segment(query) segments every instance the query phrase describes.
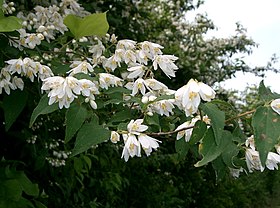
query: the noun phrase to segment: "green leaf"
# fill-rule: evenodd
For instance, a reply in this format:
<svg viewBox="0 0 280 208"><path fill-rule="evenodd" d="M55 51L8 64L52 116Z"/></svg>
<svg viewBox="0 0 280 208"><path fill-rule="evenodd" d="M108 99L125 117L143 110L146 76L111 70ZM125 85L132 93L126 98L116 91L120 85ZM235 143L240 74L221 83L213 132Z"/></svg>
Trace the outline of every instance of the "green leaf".
<svg viewBox="0 0 280 208"><path fill-rule="evenodd" d="M274 93L272 93L270 89L266 87L265 86L263 80L262 80L259 85L259 90L258 88L259 95L261 100L268 102L272 100L276 99L280 97L280 94Z"/></svg>
<svg viewBox="0 0 280 208"><path fill-rule="evenodd" d="M266 160L268 152L273 148L274 148L274 145L278 143L280 139L280 116L272 110L273 109L269 106L263 107L265 106L261 106L256 109L256 111L253 115L252 120L252 124L254 131L254 133L255 143L260 155L260 159L263 166L265 165Z"/></svg>
<svg viewBox="0 0 280 208"><path fill-rule="evenodd" d="M109 27L106 17L106 13L98 13L96 14L92 14L87 16L83 18L81 18L72 14L67 15L64 19L64 23L70 30L75 37L77 39L78 39L85 36L91 36L93 35L102 36L106 35L107 31L108 31Z"/></svg>
<svg viewBox="0 0 280 208"><path fill-rule="evenodd" d="M203 158L195 164L195 167L200 167L207 164L212 161L216 159L219 155L220 156L227 146L232 140L232 136L230 132L223 130L222 129L221 135L222 133L222 138L220 144L218 145L216 144L214 136L214 132L212 127L210 127L203 138L202 142L199 147L199 153L202 154Z"/></svg>
<svg viewBox="0 0 280 208"><path fill-rule="evenodd" d="M234 168L233 160L237 155L239 152L239 150L237 146L232 142L230 142L226 147L226 148L222 153L221 155L224 162L227 166L228 167L230 167Z"/></svg>
<svg viewBox="0 0 280 208"><path fill-rule="evenodd" d="M114 123L123 122L129 120L130 120L131 116L131 110L126 108L127 109L123 109L123 111L115 112L117 113L113 114L108 123Z"/></svg>
<svg viewBox="0 0 280 208"><path fill-rule="evenodd" d="M9 32L22 28L22 20L14 16L5 17L0 15L0 32Z"/></svg>
<svg viewBox="0 0 280 208"><path fill-rule="evenodd" d="M207 126L206 123L200 120L198 120L195 124L193 129L191 137L189 142L191 146L195 144L202 139L207 130Z"/></svg>
<svg viewBox="0 0 280 208"><path fill-rule="evenodd" d="M27 102L28 95L25 91L21 91L15 90L17 91L12 91L10 95L6 95L3 100L3 106L5 121L5 130L8 131L9 129L16 120L24 108Z"/></svg>
<svg viewBox="0 0 280 208"><path fill-rule="evenodd" d="M0 18L3 18L4 17L3 6L3 1L5 0L0 0Z"/></svg>
<svg viewBox="0 0 280 208"><path fill-rule="evenodd" d="M22 188L18 181L19 180L13 179L3 180L1 187L2 185L5 190L4 196L3 198L9 199L17 201L21 198L22 190Z"/></svg>
<svg viewBox="0 0 280 208"><path fill-rule="evenodd" d="M184 140L186 139L181 138L183 139L176 140L175 143L175 148L179 158L179 160L184 159L186 156L190 147L189 143Z"/></svg>
<svg viewBox="0 0 280 208"><path fill-rule="evenodd" d="M93 146L103 142L109 139L110 137L110 131L106 129L99 125L96 125L95 122L90 122L92 123L87 123L82 126L77 135L77 136L74 148L72 152L71 156L74 156L83 152L84 152Z"/></svg>
<svg viewBox="0 0 280 208"><path fill-rule="evenodd" d="M39 115L42 115L51 113L57 110L58 110L58 105L57 103L50 105L48 103L49 98L48 98L46 94L43 96L42 96L38 104L34 110L33 110L30 121L29 126L30 127L31 127Z"/></svg>
<svg viewBox="0 0 280 208"><path fill-rule="evenodd" d="M207 103L205 104L201 104L200 106L201 108L211 120L211 125L213 128L215 139L216 144L219 145L221 141L222 137L222 133L224 128L225 122L225 114L224 112L219 110L217 106L211 103Z"/></svg>
<svg viewBox="0 0 280 208"><path fill-rule="evenodd" d="M67 111L66 113L65 120L66 125L65 136L65 143L67 143L75 134L80 128L86 119L88 115L86 108L81 105L79 105L75 103L73 103Z"/></svg>

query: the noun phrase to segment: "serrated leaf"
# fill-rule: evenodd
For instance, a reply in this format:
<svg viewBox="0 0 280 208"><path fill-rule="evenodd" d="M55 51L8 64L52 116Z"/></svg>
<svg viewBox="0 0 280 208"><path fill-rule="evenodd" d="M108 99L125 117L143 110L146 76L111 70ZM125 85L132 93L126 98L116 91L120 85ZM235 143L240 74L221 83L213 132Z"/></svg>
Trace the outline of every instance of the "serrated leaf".
<svg viewBox="0 0 280 208"><path fill-rule="evenodd" d="M110 137L110 131L106 129L99 125L97 125L91 122L92 123L87 123L82 126L77 135L77 136L74 148L71 155L72 157L83 152L84 152L89 149L93 146L103 142L109 139Z"/></svg>
<svg viewBox="0 0 280 208"><path fill-rule="evenodd" d="M226 147L226 148L222 153L221 155L224 162L228 167L230 167L234 168L233 160L237 155L239 152L239 150L237 146L232 142L230 142Z"/></svg>
<svg viewBox="0 0 280 208"><path fill-rule="evenodd" d="M230 132L223 130L222 131L222 138L219 145L216 144L215 139L214 132L211 126L207 131L204 137L203 136L202 144L200 144L199 148L199 152L203 157L203 159L199 161L195 164L195 167L200 167L207 164L212 161L216 159L217 157L221 155L221 154L225 149L228 144L232 141L232 136Z"/></svg>
<svg viewBox="0 0 280 208"><path fill-rule="evenodd" d="M86 119L88 114L86 108L81 105L79 105L75 103L73 103L67 111L65 117L66 128L65 133L65 143L69 142L71 139L80 128Z"/></svg>
<svg viewBox="0 0 280 208"><path fill-rule="evenodd" d="M207 126L206 123L200 120L198 120L195 124L193 129L191 137L189 142L191 146L195 144L202 139L207 130Z"/></svg>
<svg viewBox="0 0 280 208"><path fill-rule="evenodd" d="M264 107L265 106L261 106L256 109L256 111L253 115L252 120L252 124L254 131L254 135L255 143L260 155L260 159L263 166L265 166L265 164L268 152L270 152L274 147L274 145L278 143L280 139L280 116L276 113L274 112L270 106Z"/></svg>
<svg viewBox="0 0 280 208"><path fill-rule="evenodd" d="M211 125L213 129L216 144L219 145L221 141L222 137L221 138L225 123L225 113L222 111L215 105L211 103L207 103L205 104L201 104L200 106L203 111L211 120Z"/></svg>
<svg viewBox="0 0 280 208"><path fill-rule="evenodd" d="M30 127L31 127L39 115L42 115L51 113L57 110L58 110L58 105L57 103L50 105L48 103L49 99L46 94L43 96L42 96L38 104L34 110L33 110L30 121L29 126Z"/></svg>
<svg viewBox="0 0 280 208"><path fill-rule="evenodd" d="M14 16L10 16L6 17L0 15L0 32L9 32L14 31L18 29L22 28L22 20Z"/></svg>
<svg viewBox="0 0 280 208"><path fill-rule="evenodd" d="M263 80L262 80L259 85L259 87L258 92L261 100L268 102L274 99L276 99L280 97L280 94L274 93L272 93L270 89L266 87L265 86Z"/></svg>
<svg viewBox="0 0 280 208"><path fill-rule="evenodd" d="M3 100L3 106L5 121L5 130L8 131L9 129L16 120L24 108L26 104L28 96L28 94L24 91L20 91L16 90L18 91L12 91L10 95L6 95Z"/></svg>
<svg viewBox="0 0 280 208"><path fill-rule="evenodd" d="M107 31L108 31L109 27L106 17L106 13L98 13L96 14L92 14L87 16L83 18L70 14L65 17L63 22L70 30L75 37L77 39L78 39L85 36L91 36L93 35L102 36L106 35Z"/></svg>

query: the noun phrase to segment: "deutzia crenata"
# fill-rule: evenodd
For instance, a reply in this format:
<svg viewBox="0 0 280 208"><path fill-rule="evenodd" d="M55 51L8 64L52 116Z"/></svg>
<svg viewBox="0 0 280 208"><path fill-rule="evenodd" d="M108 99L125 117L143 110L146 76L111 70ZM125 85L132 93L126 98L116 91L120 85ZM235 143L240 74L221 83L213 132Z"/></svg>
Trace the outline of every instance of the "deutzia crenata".
<svg viewBox="0 0 280 208"><path fill-rule="evenodd" d="M271 107L274 111L280 115L280 98L278 99L276 99L271 102Z"/></svg>
<svg viewBox="0 0 280 208"><path fill-rule="evenodd" d="M141 145L147 156L149 156L152 151L152 149L155 149L156 150L159 146L158 142L162 142L160 141L155 139L145 134L140 134L138 137L138 139Z"/></svg>
<svg viewBox="0 0 280 208"><path fill-rule="evenodd" d="M178 68L174 63L178 58L178 57L171 55L156 55L153 61L153 66L155 71L156 69L157 71L158 65L164 73L170 78L171 77L175 77L175 72Z"/></svg>
<svg viewBox="0 0 280 208"><path fill-rule="evenodd" d="M186 116L189 116L197 112L201 99L205 101L209 101L215 97L215 92L212 88L205 84L201 82L197 82L196 80L192 79L190 79L188 83L182 87L178 89L175 93L175 99L177 106L181 109L185 111Z"/></svg>

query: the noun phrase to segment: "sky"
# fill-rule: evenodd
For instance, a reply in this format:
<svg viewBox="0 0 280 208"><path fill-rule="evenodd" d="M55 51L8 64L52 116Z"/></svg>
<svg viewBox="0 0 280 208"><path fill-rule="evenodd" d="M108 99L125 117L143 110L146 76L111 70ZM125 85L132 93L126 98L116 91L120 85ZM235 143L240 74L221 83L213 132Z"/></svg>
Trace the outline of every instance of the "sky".
<svg viewBox="0 0 280 208"><path fill-rule="evenodd" d="M205 0L205 3L195 12L200 13L207 13L208 16L218 28L218 31L214 31L208 34L210 36L227 37L234 33L236 26L236 22L241 23L247 30L247 35L260 45L254 49L252 54L245 59L250 66L265 66L274 52L280 58L280 0L265 0L267 1L259 0ZM263 79L256 77L252 74L240 72L236 74L236 78L223 82L221 85L228 89L234 89L241 90L245 89L246 85L258 84ZM280 73L278 74L267 72L264 81L265 85L270 86L273 91L280 93ZM280 60L276 67L280 68Z"/></svg>

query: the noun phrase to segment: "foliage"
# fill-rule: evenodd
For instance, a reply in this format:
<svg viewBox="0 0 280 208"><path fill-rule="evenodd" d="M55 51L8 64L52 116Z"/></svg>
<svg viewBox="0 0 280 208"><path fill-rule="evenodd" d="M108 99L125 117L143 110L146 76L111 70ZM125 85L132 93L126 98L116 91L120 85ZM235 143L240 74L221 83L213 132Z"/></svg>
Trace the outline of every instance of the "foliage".
<svg viewBox="0 0 280 208"><path fill-rule="evenodd" d="M214 90L203 82L211 85L232 76L235 71L253 71L240 59L232 59L238 53L249 53L255 43L246 37L244 29L238 24L236 35L227 39L205 39L204 34L215 26L206 16L198 15L192 24L183 20L187 12L198 7L203 2L183 1L172 2L159 0L143 2L117 1L83 2L83 7L75 1L63 1L56 5L45 1L43 7L27 1L17 17L10 15L17 5L0 1L4 8L0 12L1 66L0 79L1 134L0 147L0 179L3 186L0 192L0 205L6 207L182 207L190 206L207 207L239 206L243 207L268 205L266 201L256 204L255 199L263 199L274 192L273 185L264 188L270 178L251 187L244 187L242 181L258 176L250 175L237 182L230 175L237 177L241 174L260 170L265 175L273 174L264 169L276 170L280 161L279 150L279 94L271 92L261 81L258 92L259 99L250 111L243 112L226 98L218 99ZM257 197L240 198L238 193L255 190L256 185L262 189ZM240 117L252 115L241 124ZM111 35L107 34L109 21ZM279 179L274 175L276 184ZM219 181L227 182L223 186Z"/></svg>

